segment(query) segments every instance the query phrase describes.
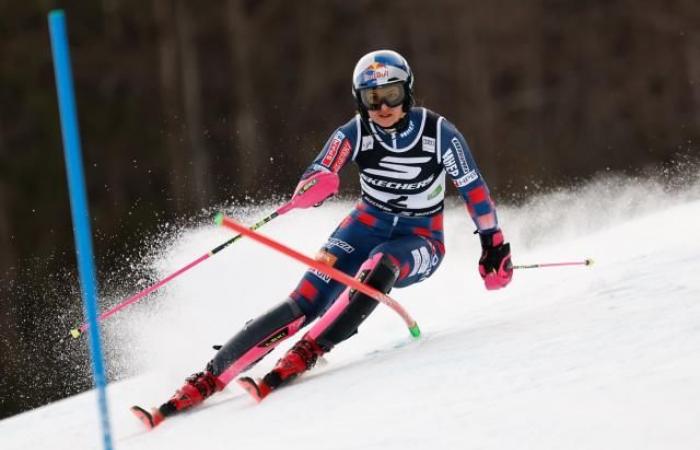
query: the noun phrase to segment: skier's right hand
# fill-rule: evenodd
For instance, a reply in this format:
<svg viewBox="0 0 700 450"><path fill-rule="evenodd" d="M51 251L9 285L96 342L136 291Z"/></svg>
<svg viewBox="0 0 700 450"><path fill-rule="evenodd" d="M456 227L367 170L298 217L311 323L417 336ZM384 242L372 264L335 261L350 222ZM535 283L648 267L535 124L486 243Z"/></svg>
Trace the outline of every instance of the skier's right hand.
<svg viewBox="0 0 700 450"><path fill-rule="evenodd" d="M317 171L304 177L298 184L294 192L291 203L294 208L307 208L313 206L319 206L326 200L337 193L339 188L339 178L337 174L333 172Z"/></svg>
<svg viewBox="0 0 700 450"><path fill-rule="evenodd" d="M513 271L510 248L509 243L505 243L502 232L499 230L494 233L486 234L480 234L482 249L482 253L479 262L479 272L485 284L486 290L495 290L500 289L508 285L512 279Z"/></svg>

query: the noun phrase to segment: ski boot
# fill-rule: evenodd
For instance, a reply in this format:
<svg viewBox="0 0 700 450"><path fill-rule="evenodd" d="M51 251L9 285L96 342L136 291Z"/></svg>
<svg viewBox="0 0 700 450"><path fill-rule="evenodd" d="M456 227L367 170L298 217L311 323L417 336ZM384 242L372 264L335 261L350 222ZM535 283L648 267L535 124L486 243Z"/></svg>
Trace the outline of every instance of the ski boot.
<svg viewBox="0 0 700 450"><path fill-rule="evenodd" d="M260 380L256 381L249 377L242 377L236 381L244 389L258 402L262 401L270 392L288 383L302 373L312 368L315 364L317 360L325 351L310 337L305 336L299 341L279 360L274 368Z"/></svg>
<svg viewBox="0 0 700 450"><path fill-rule="evenodd" d="M133 406L131 410L146 426L148 429L152 429L161 423L165 418L202 403L203 401L214 393L223 389L224 385L210 371L196 373L186 379L186 383L165 403L158 408L154 408L149 412L138 406Z"/></svg>

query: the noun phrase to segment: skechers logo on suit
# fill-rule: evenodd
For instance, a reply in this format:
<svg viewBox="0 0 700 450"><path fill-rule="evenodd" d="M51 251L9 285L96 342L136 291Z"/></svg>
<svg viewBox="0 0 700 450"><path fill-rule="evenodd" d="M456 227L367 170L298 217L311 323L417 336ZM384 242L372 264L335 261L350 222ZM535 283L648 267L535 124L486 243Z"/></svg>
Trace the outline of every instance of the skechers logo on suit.
<svg viewBox="0 0 700 450"><path fill-rule="evenodd" d="M388 169L390 170L372 169L367 169L363 171L366 173L395 179L406 180L410 180L414 179L420 174L421 170L420 164L426 163L432 159L431 157L404 157L384 156L378 165L384 169Z"/></svg>
<svg viewBox="0 0 700 450"><path fill-rule="evenodd" d="M361 174L361 179L367 183L373 186L386 188L390 189L405 190L417 190L422 189L430 185L434 179L434 175L430 175L427 179L418 182L410 183L405 183L383 180L377 179L370 177L365 174Z"/></svg>

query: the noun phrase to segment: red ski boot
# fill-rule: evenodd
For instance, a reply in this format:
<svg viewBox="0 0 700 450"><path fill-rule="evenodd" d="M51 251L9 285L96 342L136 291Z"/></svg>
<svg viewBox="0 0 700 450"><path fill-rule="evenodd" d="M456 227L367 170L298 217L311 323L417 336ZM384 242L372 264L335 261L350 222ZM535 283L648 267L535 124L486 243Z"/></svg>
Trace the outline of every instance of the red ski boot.
<svg viewBox="0 0 700 450"><path fill-rule="evenodd" d="M186 379L186 383L165 403L156 409L154 408L149 412L138 406L132 406L131 411L150 429L160 424L165 418L199 404L214 393L223 389L224 384L220 381L211 373L207 371L194 374Z"/></svg>
<svg viewBox="0 0 700 450"><path fill-rule="evenodd" d="M315 364L319 356L326 352L310 337L304 336L301 340L296 343L277 363L273 370L264 376L262 380L256 381L249 377L243 377L238 380L238 384L242 387L258 402L262 401L270 392L288 383L302 373L312 368Z"/></svg>
<svg viewBox="0 0 700 450"><path fill-rule="evenodd" d="M166 417L190 408L199 404L214 393L223 389L224 385L209 371L194 374L187 378L185 383L173 396L170 400L162 405L159 409L162 414Z"/></svg>

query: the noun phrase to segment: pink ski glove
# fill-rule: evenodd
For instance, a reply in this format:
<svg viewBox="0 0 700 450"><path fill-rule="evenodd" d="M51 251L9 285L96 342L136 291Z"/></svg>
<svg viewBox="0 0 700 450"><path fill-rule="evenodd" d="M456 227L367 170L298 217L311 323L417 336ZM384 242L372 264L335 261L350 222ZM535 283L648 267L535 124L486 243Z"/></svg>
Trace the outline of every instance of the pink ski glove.
<svg viewBox="0 0 700 450"><path fill-rule="evenodd" d="M297 186L290 202L291 208L307 208L313 206L318 206L331 196L337 194L339 187L340 180L337 174L332 172L323 172L319 171L312 174L299 182Z"/></svg>
<svg viewBox="0 0 700 450"><path fill-rule="evenodd" d="M512 279L513 271L510 248L509 243L504 243L503 233L499 230L492 234L488 235L480 235L482 247L482 253L479 262L479 272L485 284L486 290L496 290L504 287L508 285Z"/></svg>

